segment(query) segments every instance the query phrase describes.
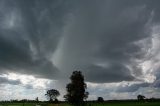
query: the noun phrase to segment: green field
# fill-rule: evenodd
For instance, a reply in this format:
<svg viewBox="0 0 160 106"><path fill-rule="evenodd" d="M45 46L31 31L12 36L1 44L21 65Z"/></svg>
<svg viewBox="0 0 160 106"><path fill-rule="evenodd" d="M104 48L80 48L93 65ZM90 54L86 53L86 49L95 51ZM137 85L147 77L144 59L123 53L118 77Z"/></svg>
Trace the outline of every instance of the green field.
<svg viewBox="0 0 160 106"><path fill-rule="evenodd" d="M160 102L140 102L142 103L138 102L115 102L111 103L89 103L85 106L160 106ZM65 103L55 104L40 103L37 105L35 104L37 103L23 103L25 104L21 103L0 103L0 106L72 106L70 105Z"/></svg>

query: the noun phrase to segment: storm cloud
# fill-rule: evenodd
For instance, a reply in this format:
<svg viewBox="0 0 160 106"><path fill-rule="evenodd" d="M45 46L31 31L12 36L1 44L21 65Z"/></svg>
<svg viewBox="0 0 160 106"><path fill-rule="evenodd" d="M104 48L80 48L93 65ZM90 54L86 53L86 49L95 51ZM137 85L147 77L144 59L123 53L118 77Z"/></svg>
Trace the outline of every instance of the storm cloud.
<svg viewBox="0 0 160 106"><path fill-rule="evenodd" d="M160 40L159 36L160 32L160 17L159 13L160 9L159 5L160 1L156 0L136 0L132 1L124 0L68 0L70 1L62 0L0 0L0 69L1 75L5 74L14 73L18 75L30 75L39 78L53 80L61 80L63 86L73 70L80 70L84 75L86 81L88 82L100 84L115 83L119 83L125 81L129 83L139 81L140 83L136 83L129 86L121 87L122 86L117 87L117 92L134 92L138 90L142 87L159 87L159 70L160 64L159 60ZM12 81L2 78L1 79L0 83L8 82L9 84L13 83L18 84L18 81Z"/></svg>
<svg viewBox="0 0 160 106"><path fill-rule="evenodd" d="M116 4L118 6L113 6L114 2L109 1L110 12L105 6L100 7L101 4L105 2L104 0L96 5L94 0L93 3L87 2L80 2L77 6L76 11L68 11L71 9L68 7L74 4L70 2L72 1L67 2L63 1L38 1L19 1L15 2L11 1L1 1L3 5L0 7L3 8L1 22L3 26L1 26L1 64L0 64L2 68L8 68L12 71L15 70L25 74L32 74L36 76L46 77L47 78L56 77L59 71L58 68L64 71L70 72L77 68L82 68L91 64L90 70L95 71L88 74L90 80L94 80L95 76L99 78L103 78L101 82L110 81L119 81L124 80L122 74L116 74L119 73L127 73L127 75L123 75L130 80L133 79L130 74L130 70L126 67L126 64L132 64L131 60L137 58L142 58L144 54L142 51L140 46L133 43L135 43L142 39L149 37L149 33L146 33L149 28L146 25L151 17L151 11L147 11L146 7L142 5L133 5L129 3L132 6L128 6L121 8L122 5ZM57 68L52 62L51 57L54 53L57 49L61 49L63 53L60 58L61 66ZM109 64L112 68L106 69L100 66L96 67L96 64L102 64L106 66ZM137 68L136 63L134 63L134 73L140 73L141 69ZM58 48L58 43L64 42L62 48ZM103 69L104 71L99 74L95 72ZM111 78L106 78L112 74L113 79ZM101 77L100 74L106 75L106 77ZM115 80L114 74L119 80ZM69 19L65 18L68 14ZM86 71L89 69L85 69L81 71ZM91 4L90 8L87 7ZM62 41L59 39L65 39Z"/></svg>

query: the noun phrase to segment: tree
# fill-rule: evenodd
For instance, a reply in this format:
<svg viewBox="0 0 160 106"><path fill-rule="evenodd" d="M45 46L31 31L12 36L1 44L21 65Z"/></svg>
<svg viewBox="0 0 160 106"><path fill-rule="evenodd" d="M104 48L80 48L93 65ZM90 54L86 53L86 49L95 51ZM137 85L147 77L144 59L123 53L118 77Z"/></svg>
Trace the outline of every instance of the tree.
<svg viewBox="0 0 160 106"><path fill-rule="evenodd" d="M52 102L54 98L55 101L59 100L57 98L60 94L58 90L54 89L50 89L52 90L48 90L46 94L45 94L51 103Z"/></svg>
<svg viewBox="0 0 160 106"><path fill-rule="evenodd" d="M97 102L104 102L104 101L103 97L98 97L97 100Z"/></svg>
<svg viewBox="0 0 160 106"><path fill-rule="evenodd" d="M84 103L83 100L86 99L87 99L87 98L89 94L89 93L84 90L88 87L87 86L84 82L84 77L80 71L74 71L71 76L70 78L71 82L72 83L70 83L66 86L67 92L66 96L65 94L64 96L65 100L74 105L76 105L76 106Z"/></svg>
<svg viewBox="0 0 160 106"><path fill-rule="evenodd" d="M139 100L144 100L146 97L142 95L138 95L137 98Z"/></svg>
<svg viewBox="0 0 160 106"><path fill-rule="evenodd" d="M37 101L35 102L39 102L39 100L37 96L35 100Z"/></svg>

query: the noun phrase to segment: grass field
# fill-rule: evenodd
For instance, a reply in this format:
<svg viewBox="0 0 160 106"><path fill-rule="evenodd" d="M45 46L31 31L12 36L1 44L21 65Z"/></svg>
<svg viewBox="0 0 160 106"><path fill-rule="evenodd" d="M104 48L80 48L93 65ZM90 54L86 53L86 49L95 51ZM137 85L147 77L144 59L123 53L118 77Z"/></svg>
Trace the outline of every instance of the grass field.
<svg viewBox="0 0 160 106"><path fill-rule="evenodd" d="M160 102L114 102L112 103L89 103L85 106L160 106ZM23 103L25 104L21 103L0 103L0 106L72 106L70 105L65 103L55 104L40 103L39 104L33 103Z"/></svg>

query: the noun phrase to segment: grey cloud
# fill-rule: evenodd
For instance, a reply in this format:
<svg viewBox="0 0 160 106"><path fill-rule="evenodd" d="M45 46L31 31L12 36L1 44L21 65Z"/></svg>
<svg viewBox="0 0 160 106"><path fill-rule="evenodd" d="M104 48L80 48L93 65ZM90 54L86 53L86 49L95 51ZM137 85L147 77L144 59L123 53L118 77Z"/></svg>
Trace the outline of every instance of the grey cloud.
<svg viewBox="0 0 160 106"><path fill-rule="evenodd" d="M103 83L108 82L114 82L127 81L131 81L135 79L131 74L129 70L130 69L128 69L122 65L118 64L117 66L117 64L113 64L113 65L106 67L106 68L98 66L92 65L85 69L83 69L87 71L83 74L87 75L85 76L87 81L102 83L103 81Z"/></svg>
<svg viewBox="0 0 160 106"><path fill-rule="evenodd" d="M33 89L33 85L27 84L28 85L22 85L27 89Z"/></svg>
<svg viewBox="0 0 160 106"><path fill-rule="evenodd" d="M160 14L159 16L160 6L159 8L160 1L158 0L114 0L50 0L1 0L0 3L0 70L1 74L13 72L14 73L32 75L39 78L58 79L59 82L46 84L46 89L54 88L58 89L63 93L65 93L64 88L69 79L69 77L74 70L80 70L84 74L86 82L103 83L120 82L122 81L133 82L142 76L145 76L139 61L145 61L147 53L150 49L154 42L152 41L151 30L152 26L159 25ZM159 88L160 83L159 78L160 74L158 69L151 73L156 76L156 80L152 83L147 83L143 82L140 84L133 84L124 87L120 85L113 88L102 87L100 86L96 88L92 87L88 88L91 93L96 96L101 96L102 95L108 99L113 98L122 93L122 96L127 97L133 96L132 93L137 91L141 88L142 90L148 87ZM29 84L25 85L18 80L12 80L0 77L0 84L4 84L21 85L28 89L34 89L33 85ZM138 42L142 40L142 44Z"/></svg>
<svg viewBox="0 0 160 106"><path fill-rule="evenodd" d="M21 81L19 80L15 80L9 79L5 77L0 77L0 84L6 84L17 85L21 84Z"/></svg>
<svg viewBox="0 0 160 106"><path fill-rule="evenodd" d="M83 71L86 75L88 80L92 82L96 81L100 83L101 82L116 82L125 80L130 81L135 79L132 74L134 74L134 76L138 76L142 75L142 70L140 66L139 68L139 64L136 60L142 60L144 59L148 49L151 44L150 40L151 36L151 29L152 21L150 24L149 22L151 18L152 9L149 8L147 2L129 2L125 0L123 1L113 1L109 0L107 1L102 1L98 2L94 1L92 2L84 5L75 12L71 18L72 20L66 29L66 35L64 36L64 40L62 40L63 47L58 48L63 52L59 59L60 60L58 68L62 70L67 74L74 70L78 69ZM143 46L136 43L141 40L146 40L144 39L149 39L146 46L149 46L143 50ZM110 65L113 67L107 69L101 67L97 67L98 64L103 64L104 67ZM93 64L93 66L89 65ZM129 66L130 68L126 67Z"/></svg>
<svg viewBox="0 0 160 106"><path fill-rule="evenodd" d="M63 1L44 1L40 0L40 1L35 0L31 1L16 1L7 0L9 1L2 0L1 3L2 3L1 8L3 8L3 11L0 11L2 14L2 18L1 16L0 22L5 24L0 25L0 67L3 72L7 70L18 73L35 75L37 77L53 78L57 78L59 71L54 65L50 59L53 53L57 48L58 43L61 36L62 29L65 23L64 19L68 9L67 10L69 4L65 4L65 2ZM8 23L13 20L13 26L12 26ZM17 18L22 20L14 20L14 18Z"/></svg>
<svg viewBox="0 0 160 106"><path fill-rule="evenodd" d="M142 87L148 87L152 85L149 83L141 83L139 84L135 84L129 85L122 87L124 86L119 86L116 91L117 92L135 92Z"/></svg>
<svg viewBox="0 0 160 106"><path fill-rule="evenodd" d="M9 71L25 74L31 74L37 77L50 78L56 79L60 78L64 79L70 75L72 70L81 70L85 75L87 81L100 83L109 82L131 81L134 80L143 73L141 68L136 60L142 60L146 57L146 52L152 44L151 39L151 26L158 22L159 13L158 15L159 6L157 5L159 1L152 1L148 0L134 1L123 0L119 1L113 0L93 0L77 1L73 0L69 1L61 0L46 0L48 1L40 0L23 0L14 2L10 0L1 0L1 13L0 23L5 23L0 26L0 66L1 70L9 69ZM145 51L141 44L138 44L137 41L148 39ZM15 21L15 23L6 24L5 20L7 16L12 16L8 19ZM21 20L14 20L14 18L19 19ZM55 56L52 61L53 54Z"/></svg>
<svg viewBox="0 0 160 106"><path fill-rule="evenodd" d="M156 79L158 80L155 80L153 84L151 85L156 88L160 88L160 79Z"/></svg>

